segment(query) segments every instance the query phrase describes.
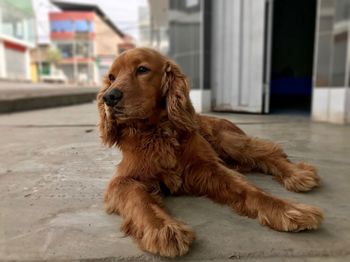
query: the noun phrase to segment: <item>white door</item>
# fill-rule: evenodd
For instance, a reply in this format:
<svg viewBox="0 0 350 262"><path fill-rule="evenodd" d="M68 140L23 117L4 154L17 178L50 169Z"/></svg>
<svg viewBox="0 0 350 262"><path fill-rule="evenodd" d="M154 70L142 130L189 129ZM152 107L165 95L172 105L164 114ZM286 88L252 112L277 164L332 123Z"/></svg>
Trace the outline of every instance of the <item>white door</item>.
<svg viewBox="0 0 350 262"><path fill-rule="evenodd" d="M214 110L223 111L240 111L258 113L268 112L268 101L270 53L272 10L272 0L213 0L212 31L212 83L214 102Z"/></svg>

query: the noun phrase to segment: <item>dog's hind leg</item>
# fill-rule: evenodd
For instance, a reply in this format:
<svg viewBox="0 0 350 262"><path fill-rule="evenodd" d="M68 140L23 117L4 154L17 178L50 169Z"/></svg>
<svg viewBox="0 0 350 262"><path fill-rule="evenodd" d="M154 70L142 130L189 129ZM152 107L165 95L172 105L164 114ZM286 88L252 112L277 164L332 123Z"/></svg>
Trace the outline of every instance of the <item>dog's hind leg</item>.
<svg viewBox="0 0 350 262"><path fill-rule="evenodd" d="M322 211L314 207L302 204L290 202L273 196L248 183L242 175L220 164L205 163L202 159L199 163L195 163L190 167L188 167L188 172L185 177L184 189L187 193L199 196L205 196L218 203L228 205L239 214L253 218L257 218L260 223L278 231L290 231L295 232L303 230L318 228L323 219Z"/></svg>
<svg viewBox="0 0 350 262"><path fill-rule="evenodd" d="M248 167L252 169L273 175L286 189L297 192L308 191L315 187L319 186L320 180L315 168L311 165L304 163L292 163L279 145L269 141L250 137L243 134L239 134L225 130L219 133L217 141L219 147L226 155L244 167Z"/></svg>

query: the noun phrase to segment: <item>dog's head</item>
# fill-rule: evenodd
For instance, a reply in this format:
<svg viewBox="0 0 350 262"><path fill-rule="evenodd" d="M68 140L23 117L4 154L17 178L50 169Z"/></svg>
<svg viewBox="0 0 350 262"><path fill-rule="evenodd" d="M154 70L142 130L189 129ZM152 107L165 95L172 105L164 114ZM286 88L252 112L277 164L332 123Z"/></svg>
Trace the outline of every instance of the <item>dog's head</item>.
<svg viewBox="0 0 350 262"><path fill-rule="evenodd" d="M163 56L155 50L144 48L136 48L125 52L118 57L116 59L104 78L104 84L97 97L100 114L100 129L103 142L107 145L111 146L118 142L118 125L137 120L157 119L161 116L165 116L179 129L186 131L191 131L195 129L194 110L189 98L189 87L185 76L174 62Z"/></svg>

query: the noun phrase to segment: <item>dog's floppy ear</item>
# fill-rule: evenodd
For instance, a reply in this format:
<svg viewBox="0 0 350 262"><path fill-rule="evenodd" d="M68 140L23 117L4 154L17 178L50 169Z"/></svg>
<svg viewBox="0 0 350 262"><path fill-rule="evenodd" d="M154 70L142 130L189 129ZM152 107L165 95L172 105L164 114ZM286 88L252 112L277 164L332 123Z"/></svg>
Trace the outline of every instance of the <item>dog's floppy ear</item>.
<svg viewBox="0 0 350 262"><path fill-rule="evenodd" d="M172 122L180 129L191 132L196 129L197 125L195 119L195 111L189 97L189 86L185 75L181 71L178 65L177 65L172 61L166 61L164 68L164 74L162 82L162 88L163 94L166 98L166 107L169 119Z"/></svg>
<svg viewBox="0 0 350 262"><path fill-rule="evenodd" d="M108 77L105 76L103 80L104 83L102 87L97 95L97 103L99 114L99 125L98 123L99 128L100 136L104 145L111 147L117 144L120 135L118 131L118 125L115 119L108 115L105 106L103 99L103 96L106 91L110 85Z"/></svg>

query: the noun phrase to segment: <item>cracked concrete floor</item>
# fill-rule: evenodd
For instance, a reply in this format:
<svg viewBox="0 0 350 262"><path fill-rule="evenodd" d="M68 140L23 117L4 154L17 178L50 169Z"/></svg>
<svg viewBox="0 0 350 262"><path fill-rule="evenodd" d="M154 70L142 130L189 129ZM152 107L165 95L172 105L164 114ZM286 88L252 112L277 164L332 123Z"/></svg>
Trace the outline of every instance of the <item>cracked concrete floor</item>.
<svg viewBox="0 0 350 262"><path fill-rule="evenodd" d="M60 260L149 261L168 260L147 254L137 249L129 237L124 237L119 230L121 219L117 216L105 214L103 210L103 192L121 156L117 150L103 148L100 144L96 127L97 115L94 103L83 105L12 114L0 115L0 260ZM280 233L261 226L254 220L238 216L225 207L217 205L205 199L186 197L170 197L166 199L166 204L172 214L185 221L194 228L197 238L189 254L174 261L225 261L239 259L253 261L350 261L350 159L350 127L308 122L308 118L296 116L267 116L220 114L233 121L251 135L274 140L282 144L291 159L297 161L306 160L316 165L323 180L323 186L309 193L300 194L288 192L268 176L260 174L248 174L248 179L262 188L282 197L319 206L325 211L325 222L319 230L313 232L293 233Z"/></svg>

